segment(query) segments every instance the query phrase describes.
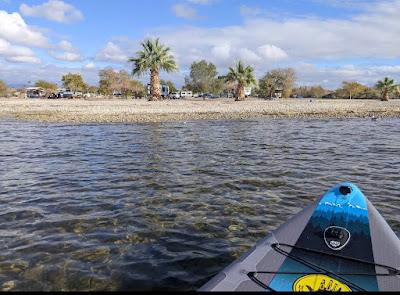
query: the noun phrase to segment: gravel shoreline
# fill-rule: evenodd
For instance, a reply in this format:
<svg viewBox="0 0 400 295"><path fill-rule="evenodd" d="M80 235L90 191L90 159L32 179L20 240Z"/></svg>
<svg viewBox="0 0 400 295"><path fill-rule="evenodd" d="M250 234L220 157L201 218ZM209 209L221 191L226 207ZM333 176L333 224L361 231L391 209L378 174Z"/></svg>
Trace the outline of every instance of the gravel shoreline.
<svg viewBox="0 0 400 295"><path fill-rule="evenodd" d="M375 100L331 100L287 99L275 101L252 99L242 102L235 102L231 99L224 99L201 101L203 100L185 100L150 102L143 100L37 100L15 99L0 99L0 119L10 118L21 120L60 123L129 123L152 122L209 120L236 120L266 118L339 118L400 117L400 100L394 100L387 102L383 102Z"/></svg>

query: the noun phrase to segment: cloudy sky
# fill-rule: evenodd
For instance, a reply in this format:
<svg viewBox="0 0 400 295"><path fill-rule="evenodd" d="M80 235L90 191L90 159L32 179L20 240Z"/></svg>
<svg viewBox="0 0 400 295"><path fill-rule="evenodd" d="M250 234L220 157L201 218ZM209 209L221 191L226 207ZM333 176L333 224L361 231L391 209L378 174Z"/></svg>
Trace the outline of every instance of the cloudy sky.
<svg viewBox="0 0 400 295"><path fill-rule="evenodd" d="M59 83L61 76L69 72L80 72L90 84L98 83L98 70L110 66L117 69L131 69L127 59L139 49L140 40L150 37L158 37L171 48L179 63L180 71L175 74L162 76L182 86L192 61L206 59L216 64L221 75L225 74L228 67L240 59L254 66L259 77L272 68L290 66L297 70L298 84L309 85L319 84L329 88L336 88L344 80L352 80L371 85L384 76L390 76L400 82L400 0L201 0L153 0L143 1L119 0L0 0L0 79L12 85L26 85L39 79L45 79Z"/></svg>

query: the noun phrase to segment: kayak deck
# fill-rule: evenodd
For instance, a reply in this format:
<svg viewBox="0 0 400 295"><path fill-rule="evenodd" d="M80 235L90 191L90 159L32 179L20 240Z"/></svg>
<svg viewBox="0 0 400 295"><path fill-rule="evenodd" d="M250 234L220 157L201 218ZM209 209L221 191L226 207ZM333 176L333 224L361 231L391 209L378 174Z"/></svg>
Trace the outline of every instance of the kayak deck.
<svg viewBox="0 0 400 295"><path fill-rule="evenodd" d="M202 291L396 291L400 290L400 278L398 270L400 266L400 241L383 218L357 187L349 182L336 186L316 202L305 209L257 244L253 249L228 267L199 290Z"/></svg>

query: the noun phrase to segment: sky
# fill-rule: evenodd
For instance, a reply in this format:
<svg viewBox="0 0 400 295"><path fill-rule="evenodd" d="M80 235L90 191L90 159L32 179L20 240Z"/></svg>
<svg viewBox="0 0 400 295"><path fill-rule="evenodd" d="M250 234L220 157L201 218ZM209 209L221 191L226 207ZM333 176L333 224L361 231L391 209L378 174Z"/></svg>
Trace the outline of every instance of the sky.
<svg viewBox="0 0 400 295"><path fill-rule="evenodd" d="M144 1L114 0L0 0L0 79L11 85L27 86L42 78L60 84L61 76L68 73L81 73L90 85L98 84L98 70L109 67L131 71L132 66L128 61L140 48L140 43L147 38L160 38L161 42L169 46L179 65L179 71L172 74L162 74L162 78L172 80L180 87L189 73L191 62L205 59L216 64L220 75L225 75L229 67L241 60L254 67L258 79L273 68L292 67L297 71L297 85L319 85L331 89L339 87L343 81L356 81L371 86L384 77L389 76L400 82L400 0L199 0L150 0ZM147 84L148 76L136 78Z"/></svg>

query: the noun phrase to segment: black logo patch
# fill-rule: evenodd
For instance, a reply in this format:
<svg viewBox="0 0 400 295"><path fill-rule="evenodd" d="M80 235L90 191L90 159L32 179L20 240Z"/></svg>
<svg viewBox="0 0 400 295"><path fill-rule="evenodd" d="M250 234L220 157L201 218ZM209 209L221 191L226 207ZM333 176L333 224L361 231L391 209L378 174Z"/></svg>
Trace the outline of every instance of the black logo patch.
<svg viewBox="0 0 400 295"><path fill-rule="evenodd" d="M349 231L347 229L340 227L335 226L331 226L326 229L324 233L324 239L327 246L331 249L337 251L341 250L349 243L351 235Z"/></svg>

